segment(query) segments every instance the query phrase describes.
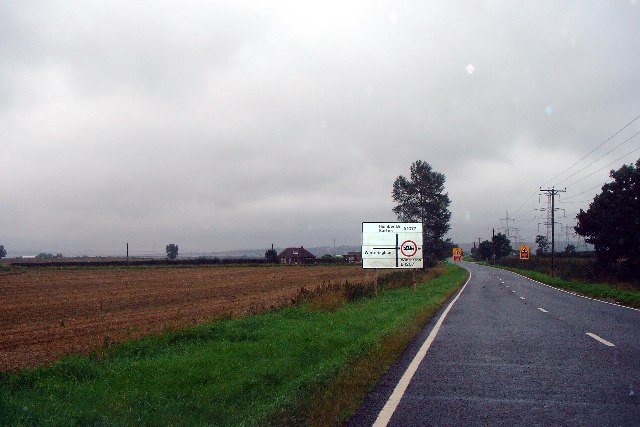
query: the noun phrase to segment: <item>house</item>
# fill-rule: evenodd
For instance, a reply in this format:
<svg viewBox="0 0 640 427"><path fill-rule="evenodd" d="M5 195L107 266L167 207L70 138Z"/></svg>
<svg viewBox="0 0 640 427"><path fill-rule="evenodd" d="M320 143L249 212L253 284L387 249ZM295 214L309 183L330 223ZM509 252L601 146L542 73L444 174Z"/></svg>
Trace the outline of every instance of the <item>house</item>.
<svg viewBox="0 0 640 427"><path fill-rule="evenodd" d="M282 251L278 256L279 262L282 264L301 264L310 263L314 261L316 257L307 250L302 247L298 248L287 248Z"/></svg>
<svg viewBox="0 0 640 427"><path fill-rule="evenodd" d="M349 263L361 263L362 261L362 252L349 252L345 255L343 255L343 258Z"/></svg>

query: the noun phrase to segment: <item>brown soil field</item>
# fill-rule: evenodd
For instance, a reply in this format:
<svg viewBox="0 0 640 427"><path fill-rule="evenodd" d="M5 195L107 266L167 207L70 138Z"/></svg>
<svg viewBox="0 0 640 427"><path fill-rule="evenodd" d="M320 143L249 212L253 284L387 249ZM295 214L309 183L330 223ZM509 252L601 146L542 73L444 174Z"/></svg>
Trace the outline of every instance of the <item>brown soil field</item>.
<svg viewBox="0 0 640 427"><path fill-rule="evenodd" d="M360 266L232 266L223 267L202 266L186 268L146 268L72 269L46 268L0 271L0 370L4 371L18 368L31 367L53 361L66 354L83 353L99 350L113 343L190 326L210 320L248 315L289 305L303 287L309 290L328 283L365 280L365 273Z"/></svg>

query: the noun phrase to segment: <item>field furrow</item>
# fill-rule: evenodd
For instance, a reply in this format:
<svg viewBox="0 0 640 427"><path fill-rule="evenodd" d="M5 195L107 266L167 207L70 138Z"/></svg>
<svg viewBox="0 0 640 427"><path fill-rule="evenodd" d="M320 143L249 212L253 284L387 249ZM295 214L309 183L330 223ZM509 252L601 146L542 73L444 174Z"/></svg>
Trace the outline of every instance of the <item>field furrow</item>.
<svg viewBox="0 0 640 427"><path fill-rule="evenodd" d="M356 282L365 280L365 272L358 266L300 266L219 267L204 266L189 268L55 269L51 268L26 270L18 274L0 271L0 371L38 365L55 360L66 354L96 351L113 343L196 324L217 318L252 314L289 304L302 287L313 289L324 284L348 281Z"/></svg>

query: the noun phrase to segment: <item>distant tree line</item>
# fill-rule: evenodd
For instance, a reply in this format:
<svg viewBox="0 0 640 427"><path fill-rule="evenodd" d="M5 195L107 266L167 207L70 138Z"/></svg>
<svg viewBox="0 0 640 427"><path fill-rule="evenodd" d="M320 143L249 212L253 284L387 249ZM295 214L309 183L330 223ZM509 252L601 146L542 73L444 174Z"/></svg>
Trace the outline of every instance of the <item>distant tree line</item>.
<svg viewBox="0 0 640 427"><path fill-rule="evenodd" d="M39 259L59 259L63 258L63 254L59 253L58 253L55 255L50 253L46 253L42 252L43 253L40 253L34 258Z"/></svg>
<svg viewBox="0 0 640 427"><path fill-rule="evenodd" d="M506 235L502 233L498 233L494 236L493 236L491 241L487 240L480 242L479 246L472 248L471 253L472 257L479 260L487 261L493 259L499 259L513 254L514 252L510 241Z"/></svg>
<svg viewBox="0 0 640 427"><path fill-rule="evenodd" d="M96 261L91 258L86 261L56 261L54 265L57 267L101 267L138 266L187 265L230 265L234 264L253 265L259 265L266 264L266 260L262 258L207 258L202 257L198 258L174 260L164 259L157 259L135 260L130 261L122 260L111 260L107 259ZM12 262L11 266L28 267L42 267L51 266L53 262L42 262L33 261L29 262Z"/></svg>

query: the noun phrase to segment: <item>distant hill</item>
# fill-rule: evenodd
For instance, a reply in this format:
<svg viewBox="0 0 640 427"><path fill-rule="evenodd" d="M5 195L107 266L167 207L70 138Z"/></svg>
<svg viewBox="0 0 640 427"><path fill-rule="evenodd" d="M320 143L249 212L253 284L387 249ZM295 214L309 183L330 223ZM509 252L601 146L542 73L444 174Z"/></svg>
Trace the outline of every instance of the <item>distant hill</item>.
<svg viewBox="0 0 640 427"><path fill-rule="evenodd" d="M258 249L245 249L229 251L213 252L180 252L180 257L206 257L211 258L215 257L222 258L263 258L266 251L271 248L269 247ZM362 247L358 246L341 245L343 246L338 246L304 247L310 252L317 257L320 257L327 254L334 256L347 254L349 252L360 251ZM279 253L285 249L284 247L275 247L274 249Z"/></svg>

